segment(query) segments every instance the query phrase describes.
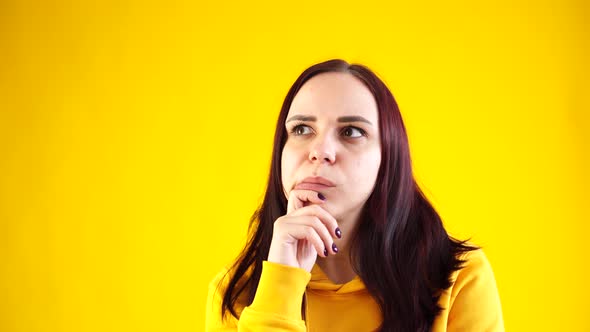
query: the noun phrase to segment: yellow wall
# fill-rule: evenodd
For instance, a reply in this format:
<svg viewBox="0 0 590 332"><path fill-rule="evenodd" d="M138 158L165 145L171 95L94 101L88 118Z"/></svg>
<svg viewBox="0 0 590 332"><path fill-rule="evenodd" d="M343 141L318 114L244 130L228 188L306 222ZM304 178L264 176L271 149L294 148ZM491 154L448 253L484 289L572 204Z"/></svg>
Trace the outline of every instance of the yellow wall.
<svg viewBox="0 0 590 332"><path fill-rule="evenodd" d="M590 331L587 301L590 294L588 261L589 131L588 9L584 1L496 1L356 2L227 3L115 1L12 1L0 4L0 331L198 331L204 328L204 305L208 280L241 249L249 217L259 201L266 180L275 119L288 88L302 70L313 63L335 57L365 63L381 75L397 97L408 128L416 174L453 234L483 245L494 268L504 308L506 327L512 331Z"/></svg>

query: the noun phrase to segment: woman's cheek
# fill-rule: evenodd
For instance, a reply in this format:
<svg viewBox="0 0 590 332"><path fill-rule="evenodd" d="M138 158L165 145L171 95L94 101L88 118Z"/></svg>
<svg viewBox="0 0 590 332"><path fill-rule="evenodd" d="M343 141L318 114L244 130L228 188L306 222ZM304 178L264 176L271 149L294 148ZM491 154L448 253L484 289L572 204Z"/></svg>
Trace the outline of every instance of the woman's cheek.
<svg viewBox="0 0 590 332"><path fill-rule="evenodd" d="M285 190L287 195L292 188L294 184L294 170L295 166L294 161L289 151L283 150L281 162L281 179Z"/></svg>

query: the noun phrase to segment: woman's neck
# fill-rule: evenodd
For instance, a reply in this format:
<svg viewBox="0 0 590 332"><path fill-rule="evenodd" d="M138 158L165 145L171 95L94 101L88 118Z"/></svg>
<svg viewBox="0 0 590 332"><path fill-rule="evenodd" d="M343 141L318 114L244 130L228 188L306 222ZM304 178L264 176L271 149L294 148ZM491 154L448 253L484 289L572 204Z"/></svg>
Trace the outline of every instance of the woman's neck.
<svg viewBox="0 0 590 332"><path fill-rule="evenodd" d="M360 217L359 213L352 215L349 214L349 218L337 218L339 227L341 231L342 237L341 239L336 238L334 242L338 248L338 254L329 254L327 258L318 257L316 263L322 270L330 280L336 284L342 284L351 281L356 275L352 267L352 264L350 260L350 252L351 242L357 230Z"/></svg>

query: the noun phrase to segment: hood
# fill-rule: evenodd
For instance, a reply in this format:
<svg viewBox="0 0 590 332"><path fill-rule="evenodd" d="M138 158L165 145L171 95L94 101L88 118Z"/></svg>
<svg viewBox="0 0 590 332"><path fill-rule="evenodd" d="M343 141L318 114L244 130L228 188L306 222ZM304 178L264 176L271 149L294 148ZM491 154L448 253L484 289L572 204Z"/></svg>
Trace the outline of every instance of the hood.
<svg viewBox="0 0 590 332"><path fill-rule="evenodd" d="M336 284L331 281L325 274L317 264L314 265L311 271L311 277L310 281L307 286L307 289L313 290L313 291L318 293L335 294L342 294L358 292L362 291L366 291L366 287L358 275L354 277L351 281L343 284Z"/></svg>

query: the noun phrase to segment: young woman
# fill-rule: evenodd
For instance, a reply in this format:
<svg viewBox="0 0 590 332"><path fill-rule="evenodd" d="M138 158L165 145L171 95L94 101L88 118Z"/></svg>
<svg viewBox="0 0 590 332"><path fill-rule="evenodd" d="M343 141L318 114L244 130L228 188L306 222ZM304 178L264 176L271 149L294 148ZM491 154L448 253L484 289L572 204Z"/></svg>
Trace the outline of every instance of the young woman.
<svg viewBox="0 0 590 332"><path fill-rule="evenodd" d="M491 267L481 249L450 237L445 230L439 216L425 197L413 178L407 135L396 101L384 83L366 66L348 63L342 60L331 60L311 66L301 74L289 91L280 112L275 134L270 174L264 200L251 219L249 239L242 253L231 267L220 272L210 284L207 306L206 331L504 331L499 297Z"/></svg>

